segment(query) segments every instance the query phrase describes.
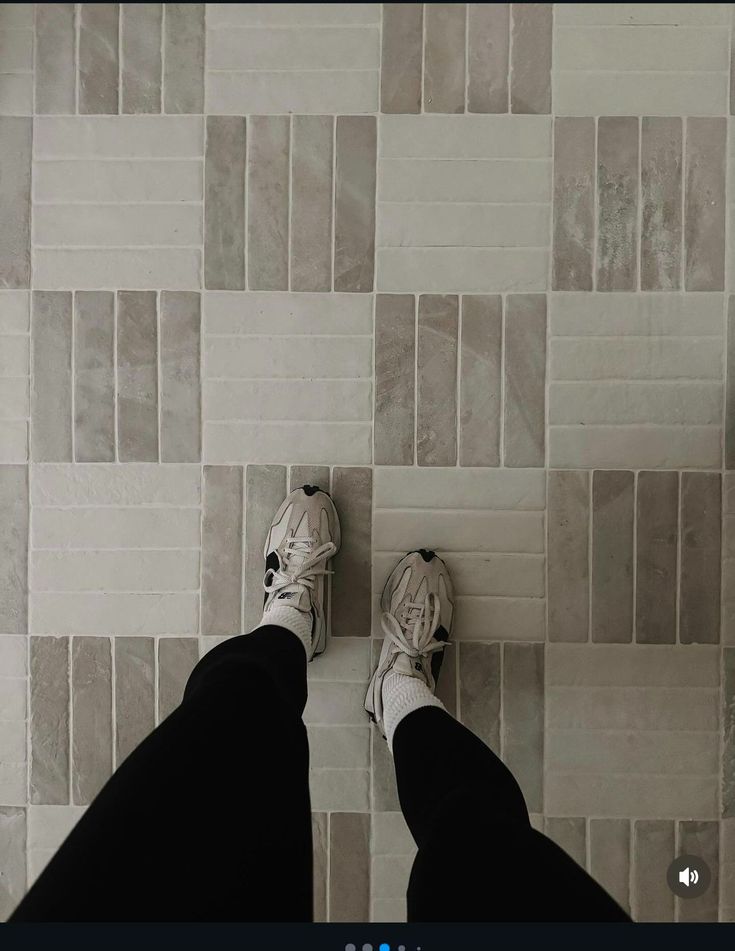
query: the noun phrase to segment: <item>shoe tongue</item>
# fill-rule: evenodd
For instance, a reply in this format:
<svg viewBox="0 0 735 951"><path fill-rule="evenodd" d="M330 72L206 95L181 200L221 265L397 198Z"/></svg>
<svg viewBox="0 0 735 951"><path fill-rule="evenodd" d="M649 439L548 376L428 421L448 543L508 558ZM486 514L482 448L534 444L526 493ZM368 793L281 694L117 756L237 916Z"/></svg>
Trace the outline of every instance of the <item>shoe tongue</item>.
<svg viewBox="0 0 735 951"><path fill-rule="evenodd" d="M286 606L290 606L302 611L308 612L311 606L309 592L303 585L295 584L286 586L278 591L272 603Z"/></svg>
<svg viewBox="0 0 735 951"><path fill-rule="evenodd" d="M426 675L420 658L412 658L404 653L397 653L392 669L393 672L423 680L426 680Z"/></svg>

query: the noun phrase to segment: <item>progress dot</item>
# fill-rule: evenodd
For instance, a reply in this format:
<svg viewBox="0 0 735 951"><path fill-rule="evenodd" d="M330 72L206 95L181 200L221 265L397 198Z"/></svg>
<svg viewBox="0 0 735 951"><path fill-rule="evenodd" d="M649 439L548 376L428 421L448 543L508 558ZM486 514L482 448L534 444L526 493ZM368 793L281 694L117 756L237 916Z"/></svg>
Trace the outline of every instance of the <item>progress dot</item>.
<svg viewBox="0 0 735 951"><path fill-rule="evenodd" d="M350 943L345 946L345 951L356 951L356 947L354 944Z"/></svg>
<svg viewBox="0 0 735 951"><path fill-rule="evenodd" d="M379 951L390 951L390 946L386 943L382 943L379 947Z"/></svg>
<svg viewBox="0 0 735 951"><path fill-rule="evenodd" d="M371 944L367 943L362 946L362 951L373 951L373 948Z"/></svg>

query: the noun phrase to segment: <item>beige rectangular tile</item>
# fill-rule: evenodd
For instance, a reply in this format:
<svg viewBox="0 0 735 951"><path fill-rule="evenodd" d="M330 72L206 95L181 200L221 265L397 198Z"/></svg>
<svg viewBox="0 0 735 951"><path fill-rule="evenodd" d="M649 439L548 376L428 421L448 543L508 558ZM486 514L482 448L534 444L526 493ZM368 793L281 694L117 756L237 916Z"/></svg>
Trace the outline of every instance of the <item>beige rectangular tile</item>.
<svg viewBox="0 0 735 951"><path fill-rule="evenodd" d="M547 817L545 818L544 833L550 838L584 869L587 864L587 843L586 822L584 818L571 817L567 818Z"/></svg>
<svg viewBox="0 0 735 951"><path fill-rule="evenodd" d="M454 648L459 651L459 711L461 722L484 741L496 754L500 755L501 657L499 644L474 643L467 641Z"/></svg>
<svg viewBox="0 0 735 951"><path fill-rule="evenodd" d="M424 54L423 103L425 112L444 113L462 113L465 107L466 57L466 4L446 4L434 3L424 7Z"/></svg>
<svg viewBox="0 0 735 951"><path fill-rule="evenodd" d="M205 204L204 283L206 288L245 290L245 222L246 200L245 193L246 171L246 118L237 116L207 116L207 142L205 168Z"/></svg>
<svg viewBox="0 0 735 951"><path fill-rule="evenodd" d="M640 643L676 643L676 606L679 480L677 472L644 472L638 473L637 482L636 557L636 640Z"/></svg>
<svg viewBox="0 0 735 951"><path fill-rule="evenodd" d="M32 599L32 633L57 635L63 632L77 635L92 636L99 634L119 635L197 634L199 625L199 592L144 593L94 592L74 593L36 592Z"/></svg>
<svg viewBox="0 0 735 951"><path fill-rule="evenodd" d="M353 117L360 114L373 113L377 110L379 97L379 71L375 70L296 70L240 72L207 72L207 112L213 114L284 115L290 112L294 114L335 114Z"/></svg>
<svg viewBox="0 0 735 951"><path fill-rule="evenodd" d="M589 776L547 771L545 786L545 808L560 816L573 816L587 814L640 819L674 819L681 815L695 814L714 818L718 815L717 784L712 778L686 775L678 777L673 785L670 776L658 777L619 775Z"/></svg>
<svg viewBox="0 0 735 951"><path fill-rule="evenodd" d="M457 346L459 311L459 302L457 296L420 295L418 305L417 396L417 461L420 466L444 466L457 464Z"/></svg>
<svg viewBox="0 0 735 951"><path fill-rule="evenodd" d="M554 467L647 468L718 468L721 460L721 430L715 426L658 426L654 427L630 426L587 426L581 427L550 427L549 448L549 464Z"/></svg>
<svg viewBox="0 0 735 951"><path fill-rule="evenodd" d="M368 292L373 290L375 243L376 145L377 138L376 119L370 116L338 116L336 120L335 157L334 290L350 292Z"/></svg>
<svg viewBox="0 0 735 951"><path fill-rule="evenodd" d="M201 630L204 635L229 635L241 632L243 524L243 471L241 467L204 466L202 534L202 605Z"/></svg>
<svg viewBox="0 0 735 951"><path fill-rule="evenodd" d="M551 112L551 76L553 3L518 3L512 5L510 95L512 112L542 114Z"/></svg>
<svg viewBox="0 0 735 951"><path fill-rule="evenodd" d="M735 469L735 295L729 295L728 300L727 329L725 360L726 381L725 386L725 421L724 444L724 465L726 469Z"/></svg>
<svg viewBox="0 0 735 951"><path fill-rule="evenodd" d="M723 333L723 295L718 293L706 293L671 295L620 292L613 295L604 293L585 295L562 293L550 295L550 329L553 337L632 337L695 338L687 341L689 347L701 338L721 337ZM672 371L673 377L683 376L686 370L686 362ZM715 352L720 352L719 344L711 354L711 366L716 365ZM647 356L648 362L655 363L653 350ZM629 363L635 349L631 347L627 358ZM704 341L709 347L714 341Z"/></svg>
<svg viewBox="0 0 735 951"><path fill-rule="evenodd" d="M421 112L422 94L423 39L423 4L409 3L382 4L381 113L417 113Z"/></svg>
<svg viewBox="0 0 735 951"><path fill-rule="evenodd" d="M633 824L631 896L631 911L635 921L642 922L670 922L674 920L674 896L666 884L666 870L675 857L675 831L673 822L665 820L639 820Z"/></svg>
<svg viewBox="0 0 735 951"><path fill-rule="evenodd" d="M732 712L735 708L735 648L728 647L723 649L722 666L723 725L722 763L721 767L722 779L722 816L727 819L735 818L735 724L733 720Z"/></svg>
<svg viewBox="0 0 735 951"><path fill-rule="evenodd" d="M638 189L639 124L637 118L621 117L603 117L598 120L597 147L597 184L598 206L597 259L597 289L605 291L635 290L638 282Z"/></svg>
<svg viewBox="0 0 735 951"><path fill-rule="evenodd" d="M199 648L196 638L181 638L163 637L158 640L158 722L162 721L181 704L186 683L199 658Z"/></svg>
<svg viewBox="0 0 735 951"><path fill-rule="evenodd" d="M76 462L110 462L116 459L115 434L115 374L114 359L115 337L115 296L109 291L80 291L75 294L74 303L74 445Z"/></svg>
<svg viewBox="0 0 735 951"><path fill-rule="evenodd" d="M681 287L682 204L682 120L674 118L643 117L641 132L641 200L642 204L640 277L642 290L675 290Z"/></svg>
<svg viewBox="0 0 735 951"><path fill-rule="evenodd" d="M197 465L171 465L164 468L154 464L140 464L130 463L124 468L112 464L87 467L48 464L31 468L31 488L33 504L38 507L74 507L105 506L148 507L158 505L170 505L183 508L199 506L201 495L201 470Z"/></svg>
<svg viewBox="0 0 735 951"><path fill-rule="evenodd" d="M153 121L147 116L71 116L40 116L35 120L34 135L35 159L81 160L106 159L199 159L203 158L204 126L202 116L159 116ZM147 166L132 166L132 173L136 169L151 168ZM130 168L129 164L123 163L122 168ZM80 167L71 165L72 169Z"/></svg>
<svg viewBox="0 0 735 951"><path fill-rule="evenodd" d="M493 166L488 160L514 160L517 172L523 174L526 187L533 182L538 189L540 181L549 180L520 161L524 159L550 159L552 155L552 128L550 117L536 116L423 114L419 116L401 116L381 115L380 120L381 160L403 158L473 160L486 162L473 177L473 189L483 180L487 185L488 171L497 170L498 202L513 201L508 173L510 165ZM451 173L455 166L450 166L438 180L443 181L448 189L455 177ZM417 166L410 163L400 168L406 168L406 179L410 179L411 168L416 173ZM459 167L463 175L473 167L466 163ZM383 160L383 169L388 172L392 166ZM381 191L381 198L387 201L390 196ZM500 186L504 180L507 191L503 193ZM396 189L396 200L400 200L400 189ZM470 196L468 200L479 200L479 196ZM458 193L451 197L461 200ZM547 201L550 193L544 191ZM462 183L454 181L456 188Z"/></svg>
<svg viewBox="0 0 735 951"><path fill-rule="evenodd" d="M630 878L630 822L622 819L598 819L594 818L589 821L590 849L590 873L617 902L626 912L630 910L629 882Z"/></svg>
<svg viewBox="0 0 735 951"><path fill-rule="evenodd" d="M71 641L71 770L73 803L82 806L91 802L112 773L112 711L111 648L110 639L103 637L74 637Z"/></svg>
<svg viewBox="0 0 735 951"><path fill-rule="evenodd" d="M502 381L501 375L502 355L502 302L500 297L466 295L462 297L460 341L459 464L465 466L497 466L500 462L500 412Z"/></svg>
<svg viewBox="0 0 735 951"><path fill-rule="evenodd" d="M307 6L301 3L253 3L245 5L235 5L227 3L211 3L208 12L208 24L210 28L226 26L247 26L286 25L299 26L352 25L375 24L380 22L380 5L376 3L361 3L349 5L337 5L329 3L312 3Z"/></svg>
<svg viewBox="0 0 735 951"><path fill-rule="evenodd" d="M447 248L378 248L377 263L377 287L379 291L397 293L412 293L418 288L427 294L466 293L539 292L545 290L548 267L548 252L546 248L487 248L463 247ZM457 180L463 180L462 171L457 169Z"/></svg>
<svg viewBox="0 0 735 951"><path fill-rule="evenodd" d="M640 115L655 116L688 115L700 116L723 115L727 112L727 74L715 72L645 72L629 71L617 72L611 84L609 72L567 71L555 70L553 98L557 115L573 116L592 113L604 116L622 116Z"/></svg>
<svg viewBox="0 0 735 951"><path fill-rule="evenodd" d="M310 763L313 768L339 768L370 769L370 731L366 722L364 726L310 726L308 730L310 755Z"/></svg>
<svg viewBox="0 0 735 951"><path fill-rule="evenodd" d="M504 465L511 467L543 466L545 459L545 384L546 362L546 298L542 295L520 295L512 294L506 300L504 327L504 436L503 457Z"/></svg>
<svg viewBox="0 0 735 951"><path fill-rule="evenodd" d="M26 809L18 806L1 806L0 811L0 849L3 855L3 887L0 893L0 915L5 922L25 894L27 881L26 870Z"/></svg>
<svg viewBox="0 0 735 951"><path fill-rule="evenodd" d="M720 643L721 549L721 477L718 473L682 472L681 477L681 538L679 604L679 639L681 643Z"/></svg>
<svg viewBox="0 0 735 951"><path fill-rule="evenodd" d="M590 645L574 644L553 644L547 650L548 685L600 686L625 685L645 687L665 686L716 687L719 683L719 651L717 647L706 645L679 646L639 645L632 648L625 645L601 644Z"/></svg>
<svg viewBox="0 0 735 951"><path fill-rule="evenodd" d="M160 417L161 437L160 454L162 462L197 462L201 457L200 363L200 294L184 291L162 291L160 306Z"/></svg>
<svg viewBox="0 0 735 951"><path fill-rule="evenodd" d="M0 163L5 171L0 187L0 216L5 223L5 235L0 252L0 286L16 288L30 287L30 214L31 192L31 150L32 130L30 117L0 116Z"/></svg>
<svg viewBox="0 0 735 951"><path fill-rule="evenodd" d="M335 812L330 815L330 854L329 899L330 921L366 921L369 916L370 892L370 816L352 813Z"/></svg>
<svg viewBox="0 0 735 951"><path fill-rule="evenodd" d="M722 118L690 118L686 122L686 177L684 223L685 257L685 284L687 291L724 290L725 221L725 202L726 120Z"/></svg>
<svg viewBox="0 0 735 951"><path fill-rule="evenodd" d="M79 112L85 114L118 114L119 45L119 20L120 4L86 3L80 8L78 32L78 96Z"/></svg>
<svg viewBox="0 0 735 951"><path fill-rule="evenodd" d="M289 267L289 204L290 122L288 116L253 116L249 124L247 231L248 275L248 287L255 290L287 290Z"/></svg>
<svg viewBox="0 0 735 951"><path fill-rule="evenodd" d="M30 643L30 753L29 796L32 803L64 804L69 802L69 747L69 638L42 638L32 637Z"/></svg>
<svg viewBox="0 0 735 951"><path fill-rule="evenodd" d="M290 269L290 286L292 290L310 292L330 290L332 285L332 257L333 147L334 121L331 116L295 116L292 121Z"/></svg>
<svg viewBox="0 0 735 951"><path fill-rule="evenodd" d="M507 643L503 645L502 728L502 748L504 761L520 784L529 811L541 813L543 809L544 729L544 646L540 644L513 644Z"/></svg>
<svg viewBox="0 0 735 951"><path fill-rule="evenodd" d="M415 397L415 347L416 303L413 295L396 295L378 294L375 303L375 399L374 422L374 460L376 465L411 465L414 459Z"/></svg>
<svg viewBox="0 0 735 951"><path fill-rule="evenodd" d="M467 513L461 509L431 512L431 524L427 524L427 510L418 509L406 511L379 509L374 514L373 527L374 537L380 540L380 551L402 552L412 547L421 548L429 539L434 549L444 552L461 551L484 552L499 552L503 551L543 553L543 518L536 512L492 511L475 510L469 523Z"/></svg>
<svg viewBox="0 0 735 951"><path fill-rule="evenodd" d="M165 113L202 113L204 106L205 13L205 3L167 3L165 7L164 24L164 51L163 103Z"/></svg>
<svg viewBox="0 0 735 951"><path fill-rule="evenodd" d="M210 29L208 36L208 69L216 71L235 71L348 70L375 70L379 58L380 32L378 28L365 26L357 31L353 25L314 26L308 30L297 24L279 24L275 26L260 25L258 29L245 26L233 25L226 30Z"/></svg>
<svg viewBox="0 0 735 951"><path fill-rule="evenodd" d="M547 724L549 728L572 730L582 729L599 730L686 730L713 731L717 729L717 691L712 688L698 687L647 687L633 686L597 687L583 690L570 687L547 687ZM688 706L688 710L680 709L679 704Z"/></svg>
<svg viewBox="0 0 735 951"><path fill-rule="evenodd" d="M120 4L121 28L121 113L161 113L161 74L162 70L161 39L163 4L149 3Z"/></svg>
<svg viewBox="0 0 735 951"><path fill-rule="evenodd" d="M54 113L73 113L75 109L75 88L76 78L75 55L75 3L38 3L36 9L35 109L37 114Z"/></svg>
<svg viewBox="0 0 735 951"><path fill-rule="evenodd" d="M117 767L130 754L155 727L155 644L153 638L128 637L114 637L115 693L115 762Z"/></svg>
<svg viewBox="0 0 735 951"><path fill-rule="evenodd" d="M31 457L34 462L51 461L72 462L72 381L71 377L72 357L72 297L71 293L34 291L33 296L31 334L34 366L46 366L43 383L36 374L32 380L31 399Z"/></svg>
<svg viewBox="0 0 735 951"><path fill-rule="evenodd" d="M0 470L0 550L2 557L0 564L0 634L15 634L22 635L27 633L27 602L28 582L27 577L29 506L28 467L23 465L1 465Z"/></svg>
<svg viewBox="0 0 735 951"><path fill-rule="evenodd" d="M719 850L720 823L715 821L680 821L678 825L678 854L694 855L703 859L709 867L712 874L712 883L701 897L676 901L676 920L680 922L718 922L719 870L720 861Z"/></svg>
<svg viewBox="0 0 735 951"><path fill-rule="evenodd" d="M592 290L593 278L595 179L595 122L593 118L557 117L554 124L554 199L553 264L553 287L557 290Z"/></svg>
<svg viewBox="0 0 735 951"><path fill-rule="evenodd" d="M556 771L591 774L670 775L673 783L681 775L713 776L717 773L719 756L719 738L716 733L677 732L624 730L619 732L577 730L573 733L549 729L546 734L546 756Z"/></svg>
<svg viewBox="0 0 735 951"><path fill-rule="evenodd" d="M66 551L34 550L31 555L31 586L34 591L80 592L84 591L131 592L191 591L199 589L199 552L195 550L159 550L145 551L132 549L127 551L116 550ZM177 517L174 509L169 517Z"/></svg>
<svg viewBox="0 0 735 951"><path fill-rule="evenodd" d="M422 468L411 470L400 467L381 467L375 469L375 505L377 509L403 508L444 508L451 497L451 508L462 509L485 508L499 510L535 511L545 510L545 473L532 469L510 471L503 469ZM376 543L378 548L384 548L381 541Z"/></svg>
<svg viewBox="0 0 735 951"><path fill-rule="evenodd" d="M308 725L364 726L366 721L363 703L365 696L365 682L325 682L312 680L308 699L303 718Z"/></svg>
<svg viewBox="0 0 735 951"><path fill-rule="evenodd" d="M632 640L633 618L633 574L634 474L630 472L596 470L592 477L592 518L591 637L594 642L627 642Z"/></svg>
<svg viewBox="0 0 735 951"><path fill-rule="evenodd" d="M370 463L372 436L370 423L338 422L306 427L303 422L263 423L248 421L226 423L205 423L204 440L204 459L211 464L236 464L240 463L269 464L273 463L294 464L314 464L327 457L346 465L365 465Z"/></svg>
<svg viewBox="0 0 735 951"><path fill-rule="evenodd" d="M312 809L319 811L342 811L358 813L364 813L369 811L370 772L366 770L350 769L311 769L310 774L310 788Z"/></svg>
<svg viewBox="0 0 735 951"><path fill-rule="evenodd" d="M536 161L517 154L518 138L523 139L521 129L514 134L507 133L500 117L467 117L442 117L442 123L418 127L421 139L428 138L432 146L432 151L418 152L417 146L406 147L397 134L394 148L405 154L393 156L381 149L379 201L384 202L452 202L504 204L546 203L551 199L551 169L549 161ZM433 146L432 140L439 132L463 136L478 132L481 146L494 133L501 137L500 143L490 147L490 154L475 154L479 146ZM537 138L543 130L536 130L536 135L532 136L534 146ZM409 120L409 129L417 128L415 122Z"/></svg>
<svg viewBox="0 0 735 951"><path fill-rule="evenodd" d="M642 424L719 426L722 416L722 385L718 382L690 382L683 386L677 381L658 380L649 382L643 381L562 382L549 384L549 420L550 424L569 425Z"/></svg>
<svg viewBox="0 0 735 951"><path fill-rule="evenodd" d="M721 830L721 860L720 893L720 922L735 922L735 891L733 887L735 883L735 822L731 820L722 821Z"/></svg>
<svg viewBox="0 0 735 951"><path fill-rule="evenodd" d="M467 70L468 74L467 99L467 110L472 113L505 113L509 111L508 77L509 72L510 24L510 3L469 3L467 8L468 26Z"/></svg>
<svg viewBox="0 0 735 951"><path fill-rule="evenodd" d="M204 292L203 301L206 333L234 335L261 334L271 336L298 334L306 336L317 334L333 337L371 335L373 326L372 301L368 295L339 294L335 293L322 294L290 292L288 309L283 308L284 296L279 292L253 292L246 294L218 292Z"/></svg>
<svg viewBox="0 0 735 951"><path fill-rule="evenodd" d="M117 328L116 355L118 459L122 462L157 462L159 453L158 420L158 317L156 293L141 291L120 291L117 296Z"/></svg>
<svg viewBox="0 0 735 951"><path fill-rule="evenodd" d="M326 922L327 918L328 874L329 852L329 813L312 812L313 876L313 917L315 922Z"/></svg>
<svg viewBox="0 0 735 951"><path fill-rule="evenodd" d="M369 636L371 627L371 566L370 553L372 549L372 472L371 468L335 467L332 474L332 497L339 514L342 536L341 548L333 560L334 574L331 587L331 616L332 634L339 636Z"/></svg>

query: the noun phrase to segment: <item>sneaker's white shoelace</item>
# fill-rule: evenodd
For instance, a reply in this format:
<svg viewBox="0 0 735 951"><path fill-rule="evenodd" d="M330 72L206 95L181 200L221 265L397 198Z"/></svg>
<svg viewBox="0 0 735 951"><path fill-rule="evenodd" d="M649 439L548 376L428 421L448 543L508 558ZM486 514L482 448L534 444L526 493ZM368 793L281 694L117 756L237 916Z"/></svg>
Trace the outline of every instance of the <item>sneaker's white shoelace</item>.
<svg viewBox="0 0 735 951"><path fill-rule="evenodd" d="M383 714L382 679L391 667L396 653L404 653L412 658L426 657L446 647L449 642L435 640L434 635L440 623L440 603L436 592L428 592L423 601L408 601L401 605L396 615L384 611L381 617L381 626L385 635L393 644L376 676L376 688L373 699L376 719L381 722Z"/></svg>
<svg viewBox="0 0 735 951"><path fill-rule="evenodd" d="M312 551L314 539L309 536L293 536L286 539L286 546L282 556L284 564L284 569L269 569L271 577L269 584L264 580L264 590L270 594L295 583L301 584L309 589L314 590L316 576L333 574L332 570L317 567L320 562L325 561L337 551L336 545L332 542L326 542ZM301 564L296 565L291 563L294 554L308 555Z"/></svg>

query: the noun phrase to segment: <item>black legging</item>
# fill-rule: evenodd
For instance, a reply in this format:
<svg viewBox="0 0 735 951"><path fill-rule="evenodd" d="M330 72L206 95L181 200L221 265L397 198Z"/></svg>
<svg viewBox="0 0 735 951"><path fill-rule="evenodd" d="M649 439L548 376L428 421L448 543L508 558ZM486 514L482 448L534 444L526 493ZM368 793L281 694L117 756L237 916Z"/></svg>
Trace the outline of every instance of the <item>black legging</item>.
<svg viewBox="0 0 735 951"><path fill-rule="evenodd" d="M200 661L189 678L182 704L127 758L98 795L9 920L13 921L310 921L312 917L312 858L307 735L301 717L308 697L304 648L290 631L272 625L221 643ZM439 708L423 708L408 715L397 727L393 742L401 807L419 848L408 887L408 918L414 921L629 920L619 906L554 843L531 829L521 791L507 768L478 738Z"/></svg>

